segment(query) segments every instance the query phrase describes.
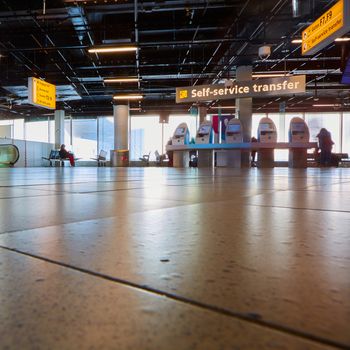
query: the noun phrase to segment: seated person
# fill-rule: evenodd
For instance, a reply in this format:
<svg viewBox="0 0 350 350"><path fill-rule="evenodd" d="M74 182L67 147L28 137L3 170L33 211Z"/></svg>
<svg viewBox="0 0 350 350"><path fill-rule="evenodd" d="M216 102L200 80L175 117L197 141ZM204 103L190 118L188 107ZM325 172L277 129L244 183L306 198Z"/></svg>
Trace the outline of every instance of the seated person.
<svg viewBox="0 0 350 350"><path fill-rule="evenodd" d="M71 166L75 166L75 164L74 155L66 150L64 144L62 144L59 151L59 154L62 159L69 159L70 163Z"/></svg>

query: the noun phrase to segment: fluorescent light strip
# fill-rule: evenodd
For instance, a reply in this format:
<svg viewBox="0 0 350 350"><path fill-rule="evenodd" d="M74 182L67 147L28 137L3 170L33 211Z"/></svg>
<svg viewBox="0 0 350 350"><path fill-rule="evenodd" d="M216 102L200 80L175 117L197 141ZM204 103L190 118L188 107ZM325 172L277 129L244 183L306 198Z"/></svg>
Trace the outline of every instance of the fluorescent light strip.
<svg viewBox="0 0 350 350"><path fill-rule="evenodd" d="M338 42L345 42L350 41L350 37L345 37L343 38L337 38L333 41ZM290 42L293 44L300 44L302 43L302 39L294 39Z"/></svg>
<svg viewBox="0 0 350 350"><path fill-rule="evenodd" d="M338 42L345 42L350 41L350 37L345 37L343 38L336 38L335 41Z"/></svg>
<svg viewBox="0 0 350 350"><path fill-rule="evenodd" d="M341 107L341 104L313 104L313 107Z"/></svg>
<svg viewBox="0 0 350 350"><path fill-rule="evenodd" d="M252 77L255 78L260 78L277 77L285 77L290 76L290 74L274 73L269 73L265 74L253 74Z"/></svg>
<svg viewBox="0 0 350 350"><path fill-rule="evenodd" d="M234 109L237 107L235 106L211 106L210 109Z"/></svg>
<svg viewBox="0 0 350 350"><path fill-rule="evenodd" d="M140 80L136 77L132 77L128 78L108 78L104 79L105 84L106 83L110 83L125 82L137 82Z"/></svg>
<svg viewBox="0 0 350 350"><path fill-rule="evenodd" d="M112 97L114 98L112 99L117 100L134 100L143 99L143 95L116 95Z"/></svg>
<svg viewBox="0 0 350 350"><path fill-rule="evenodd" d="M123 47L99 47L91 48L87 51L90 53L106 53L123 52L130 52L137 51L137 47L133 46L125 46Z"/></svg>

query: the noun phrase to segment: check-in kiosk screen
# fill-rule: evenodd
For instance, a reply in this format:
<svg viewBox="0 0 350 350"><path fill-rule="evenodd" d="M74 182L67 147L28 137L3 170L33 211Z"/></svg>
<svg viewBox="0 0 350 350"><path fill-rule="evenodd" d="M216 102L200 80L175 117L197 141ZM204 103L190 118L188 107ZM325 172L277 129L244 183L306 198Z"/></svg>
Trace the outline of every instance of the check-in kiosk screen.
<svg viewBox="0 0 350 350"><path fill-rule="evenodd" d="M239 124L229 124L227 127L227 133L232 133L232 134L236 133L240 133L241 132L241 128Z"/></svg>
<svg viewBox="0 0 350 350"><path fill-rule="evenodd" d="M177 128L175 132L175 136L183 136L185 132L185 128L181 127Z"/></svg>
<svg viewBox="0 0 350 350"><path fill-rule="evenodd" d="M260 131L273 131L272 125L268 123L264 123L260 124L259 129L260 127Z"/></svg>
<svg viewBox="0 0 350 350"><path fill-rule="evenodd" d="M305 124L303 123L293 123L292 126L292 133L293 135L304 134L305 132Z"/></svg>
<svg viewBox="0 0 350 350"><path fill-rule="evenodd" d="M260 129L260 134L263 135L270 135L274 133L274 130L272 124L266 123L262 123L262 125L261 123L259 127Z"/></svg>
<svg viewBox="0 0 350 350"><path fill-rule="evenodd" d="M211 130L211 126L209 125L203 125L205 126L201 126L198 132L199 135L205 135L209 134L210 130Z"/></svg>

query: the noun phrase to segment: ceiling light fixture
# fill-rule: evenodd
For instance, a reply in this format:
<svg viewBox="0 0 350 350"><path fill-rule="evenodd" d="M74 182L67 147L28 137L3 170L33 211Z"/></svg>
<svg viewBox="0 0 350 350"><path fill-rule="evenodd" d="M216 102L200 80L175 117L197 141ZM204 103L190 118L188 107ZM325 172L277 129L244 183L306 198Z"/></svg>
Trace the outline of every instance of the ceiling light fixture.
<svg viewBox="0 0 350 350"><path fill-rule="evenodd" d="M137 82L140 80L136 77L127 77L125 78L105 78L104 81L105 83L109 83L128 82Z"/></svg>
<svg viewBox="0 0 350 350"><path fill-rule="evenodd" d="M333 41L338 42L345 42L350 41L350 37L344 37L342 38L337 38ZM293 44L300 44L302 43L302 39L294 39L290 42Z"/></svg>
<svg viewBox="0 0 350 350"><path fill-rule="evenodd" d="M278 73L265 73L267 74L260 73L262 74L258 73L260 74L253 74L252 77L255 78L262 78L277 77L281 77L290 76L290 74Z"/></svg>
<svg viewBox="0 0 350 350"><path fill-rule="evenodd" d="M137 47L135 46L129 46L111 47L106 47L100 46L102 47L95 47L88 49L88 52L91 53L108 53L127 52L133 52L137 51Z"/></svg>
<svg viewBox="0 0 350 350"><path fill-rule="evenodd" d="M342 38L336 38L335 41L338 42L345 42L350 41L350 37L344 37Z"/></svg>
<svg viewBox="0 0 350 350"><path fill-rule="evenodd" d="M234 109L237 107L235 106L211 106L210 109Z"/></svg>
<svg viewBox="0 0 350 350"><path fill-rule="evenodd" d="M131 94L129 95L117 95L113 96L113 99L116 100L136 100L143 99L143 95L135 95Z"/></svg>
<svg viewBox="0 0 350 350"><path fill-rule="evenodd" d="M341 104L314 104L311 106L316 107L341 107Z"/></svg>

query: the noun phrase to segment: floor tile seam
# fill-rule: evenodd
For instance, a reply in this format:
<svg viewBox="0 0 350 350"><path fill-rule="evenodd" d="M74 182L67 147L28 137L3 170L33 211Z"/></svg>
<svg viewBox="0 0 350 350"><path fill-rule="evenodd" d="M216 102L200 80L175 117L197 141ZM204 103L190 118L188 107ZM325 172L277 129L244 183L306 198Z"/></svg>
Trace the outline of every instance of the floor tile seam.
<svg viewBox="0 0 350 350"><path fill-rule="evenodd" d="M297 210L314 211L325 212L340 213L344 214L342 213L350 214L350 209L349 211L343 210L337 210L325 209L313 208L299 207L301 208L293 207L282 206L270 205L256 204L250 203L246 203L243 205L248 206L262 207L271 208L275 208L293 210Z"/></svg>
<svg viewBox="0 0 350 350"><path fill-rule="evenodd" d="M49 228L73 224L84 223L88 223L89 221L104 220L110 219L119 217L116 215L111 215L109 216L100 217L96 218L92 218L81 220L66 222L56 224L40 226L19 230L17 230L19 229L2 232L0 232L0 237L1 235L10 234L24 232L40 229ZM128 214L130 216L138 215L138 214L147 212L148 213L166 210L169 209L173 209L190 205L196 205L201 203L184 202L184 201L177 200L179 201L171 200L165 200L167 201L183 203L183 205L177 205L166 207L159 208L147 209L142 210L133 212Z"/></svg>
<svg viewBox="0 0 350 350"><path fill-rule="evenodd" d="M331 186L338 185L348 184L350 183L350 179L346 179L346 181L339 181L328 184L327 182L327 186ZM317 184L319 185L312 185L304 187L305 189L309 189L310 188L324 186L321 184Z"/></svg>
<svg viewBox="0 0 350 350"><path fill-rule="evenodd" d="M133 212L128 215L134 216L143 213L150 213L159 211L175 209L180 207L193 206L197 206L203 204L224 204L228 202L233 202L232 198L215 201L210 201L190 202L182 200L175 200L169 199L165 200L178 203L180 204L163 208L157 208L146 210L148 209ZM20 230L13 230L2 232L0 232L0 236L7 234L26 232L34 230L54 227L75 224L82 223L86 223L90 221L102 220L106 220L118 217L119 216L113 215L101 217L67 222L50 225L39 226ZM248 203L241 204L245 206L255 207L272 208L294 210L306 210L323 212L344 213L350 213L350 211L335 210L325 209L303 208L290 207L282 206L277 206L260 204ZM250 197L260 196L265 194L255 194L241 197L240 198L245 198L249 200ZM148 198L153 200L155 198L145 197ZM164 199L158 199L161 201ZM136 199L138 197L133 197Z"/></svg>
<svg viewBox="0 0 350 350"><path fill-rule="evenodd" d="M213 313L230 317L245 323L246 322L273 331L297 337L305 340L314 342L318 344L327 345L339 349L349 349L350 344L344 344L335 340L322 337L277 323L259 318L255 313L246 313L235 311L196 300L184 296L178 295L148 286L139 284L128 280L93 271L34 254L23 251L13 248L7 247L0 245L0 249L4 249L13 253L18 254L71 270L111 282L131 289L166 298L173 301L203 310L212 312Z"/></svg>

